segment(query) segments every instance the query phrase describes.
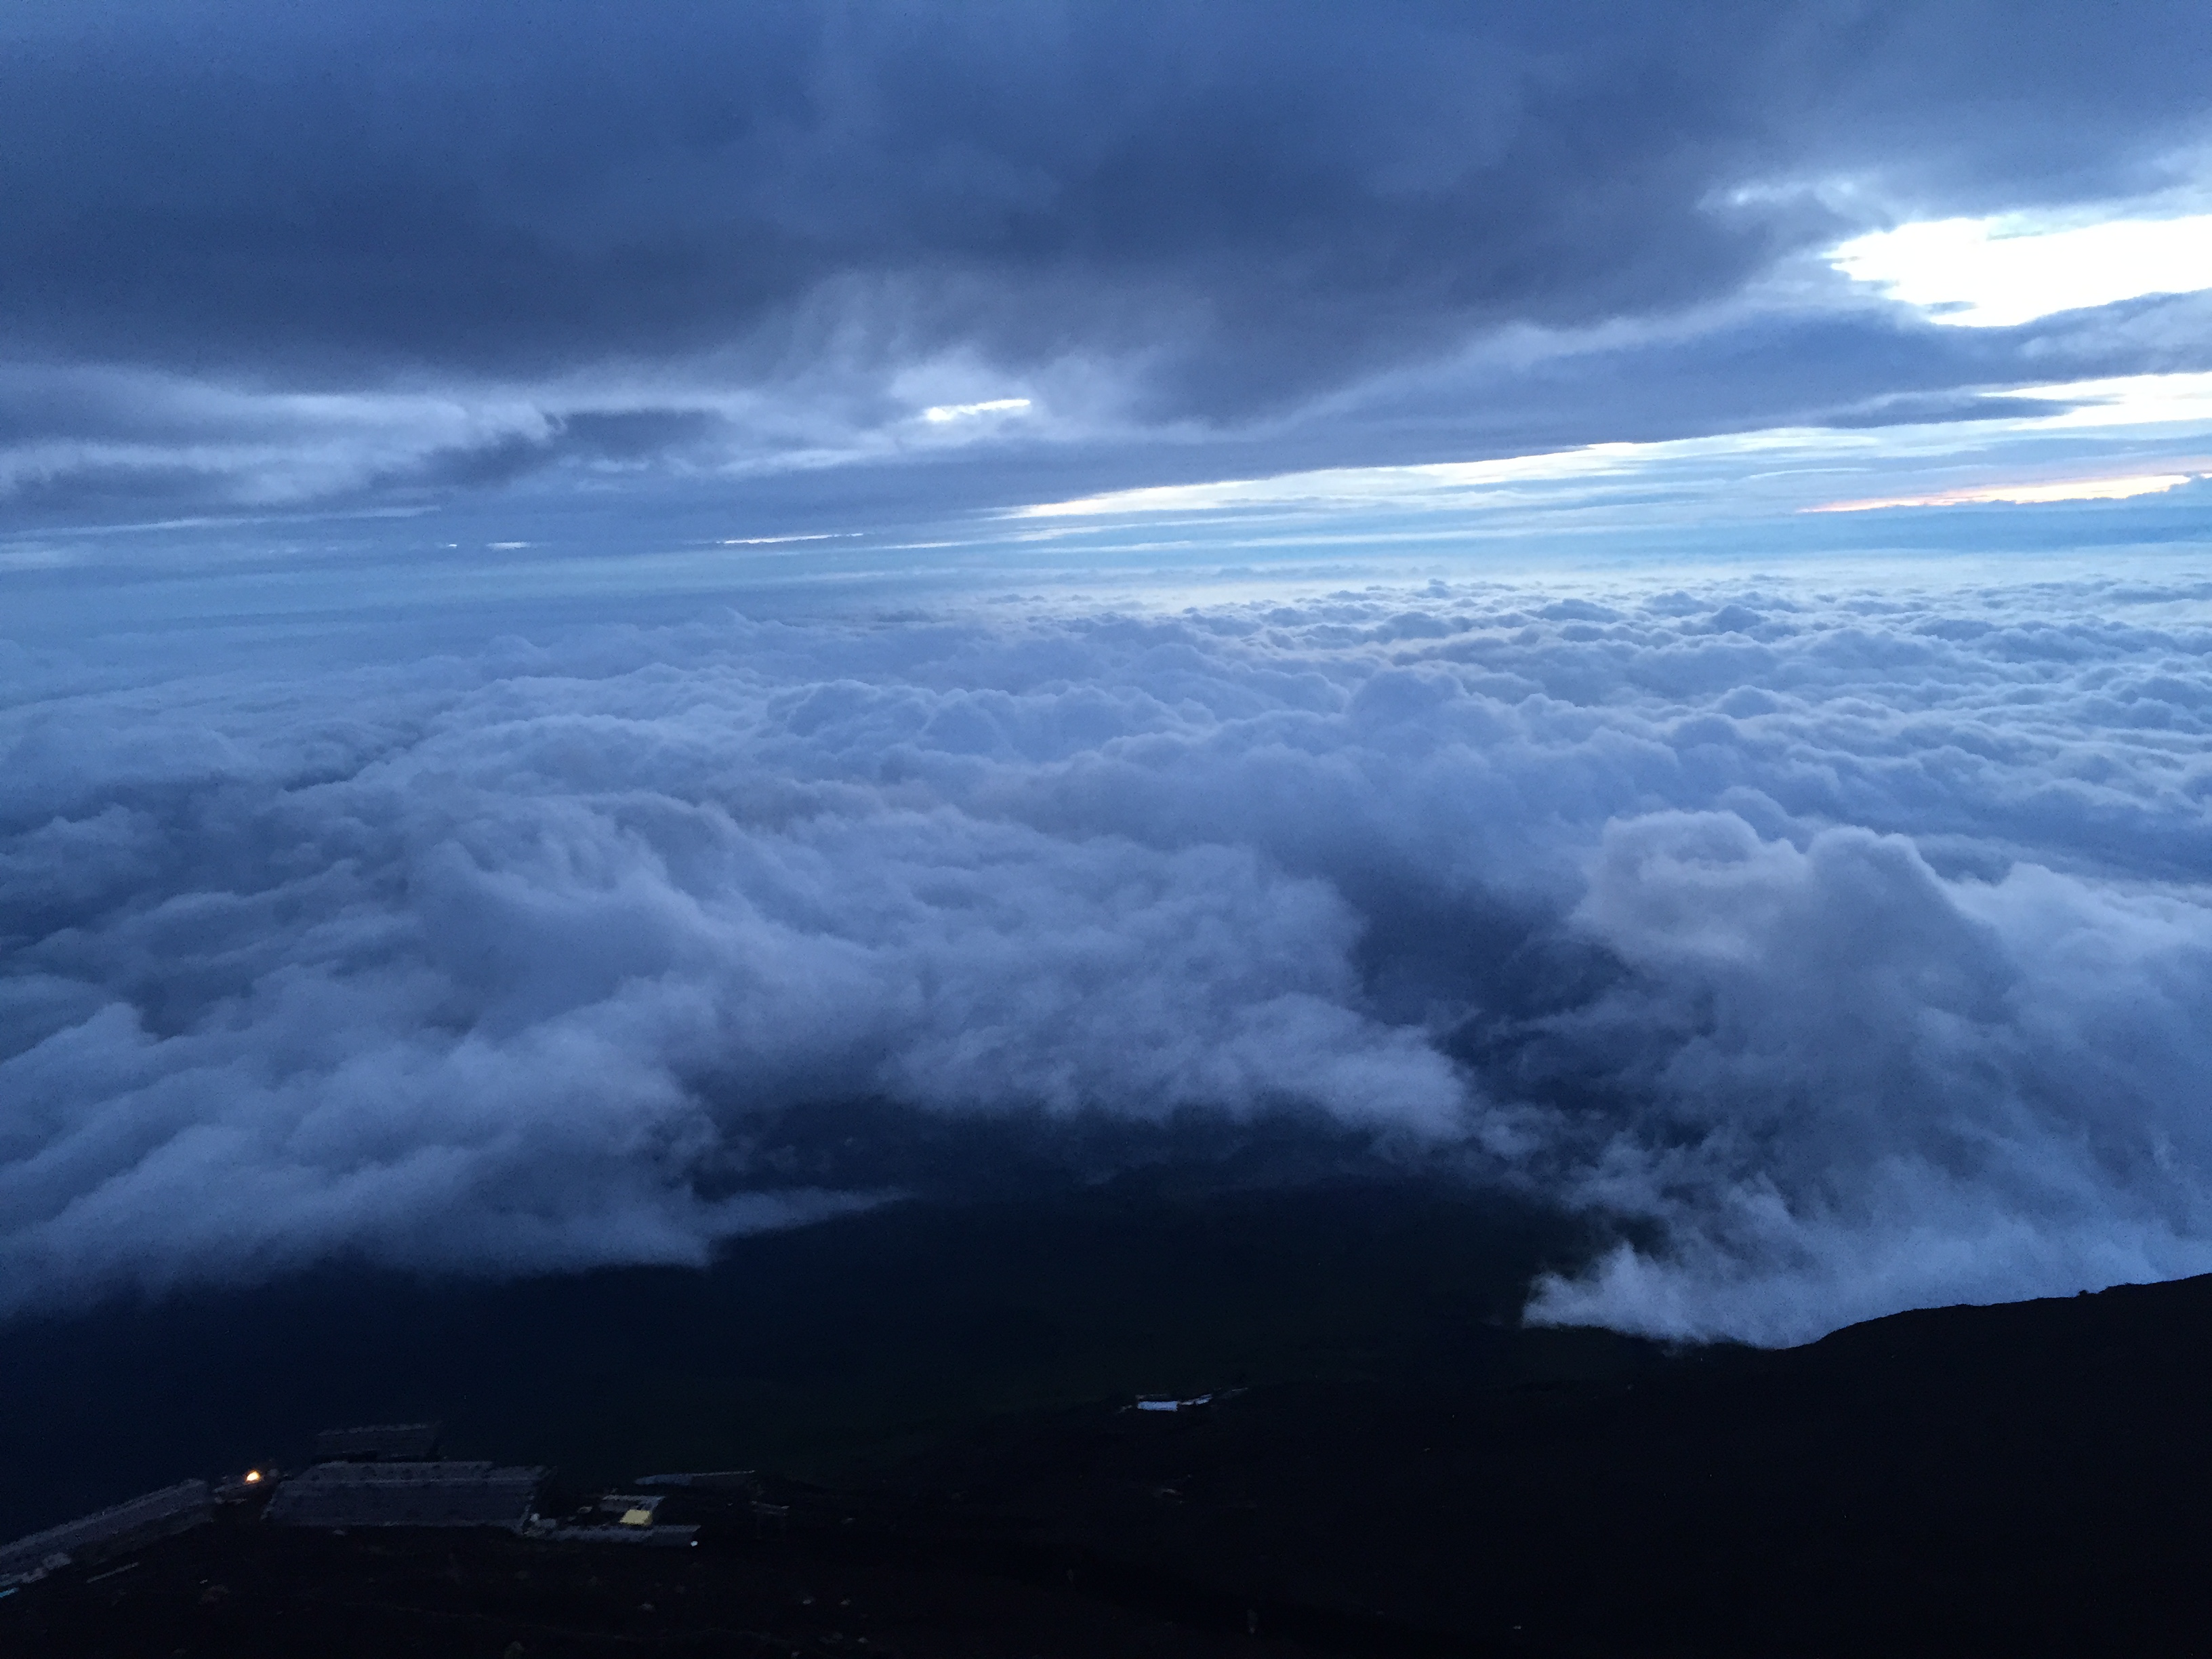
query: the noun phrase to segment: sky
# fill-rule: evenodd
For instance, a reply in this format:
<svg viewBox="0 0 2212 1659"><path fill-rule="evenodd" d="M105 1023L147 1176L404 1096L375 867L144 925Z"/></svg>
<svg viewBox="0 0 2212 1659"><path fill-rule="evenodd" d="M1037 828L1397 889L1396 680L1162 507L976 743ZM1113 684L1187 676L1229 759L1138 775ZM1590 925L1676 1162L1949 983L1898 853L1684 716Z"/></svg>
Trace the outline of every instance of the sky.
<svg viewBox="0 0 2212 1659"><path fill-rule="evenodd" d="M1038 1137L1079 1170L1209 1133L1348 1135L1363 1167L1416 1170L1571 1209L1620 1243L1531 1289L1531 1317L1779 1343L1881 1312L2212 1270L2212 1059L2191 1027L2211 986L2212 720L2212 19L2183 4L910 6L81 4L0 10L0 1317L349 1260L492 1273L706 1256L718 1239L921 1189L943 1172L793 1144L794 1125L833 1103Z"/></svg>

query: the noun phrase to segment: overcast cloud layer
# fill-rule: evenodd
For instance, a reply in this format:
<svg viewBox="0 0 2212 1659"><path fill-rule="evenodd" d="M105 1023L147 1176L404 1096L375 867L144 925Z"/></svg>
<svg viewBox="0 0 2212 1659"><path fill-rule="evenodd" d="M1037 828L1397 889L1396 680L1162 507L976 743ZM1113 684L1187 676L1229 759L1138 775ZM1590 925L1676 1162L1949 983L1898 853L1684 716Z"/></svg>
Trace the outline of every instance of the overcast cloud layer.
<svg viewBox="0 0 2212 1659"><path fill-rule="evenodd" d="M2200 3L2046 3L1324 4L441 6L234 1L189 8L93 3L0 13L0 528L157 519L184 513L439 501L538 478L589 495L854 466L891 470L907 501L1006 505L1021 469L1057 468L1056 493L1306 465L1422 460L1801 422L1875 422L1972 412L1972 389L2212 366L2202 301L2159 295L1999 330L1950 330L1827 269L1820 252L1856 233L1906 219L2027 210L2178 211L2204 204L2211 19Z"/></svg>
<svg viewBox="0 0 2212 1659"><path fill-rule="evenodd" d="M2212 998L2211 585L2083 579L1884 592L1812 579L1718 585L1474 586L1118 617L1072 604L804 625L729 619L319 675L205 672L123 684L59 655L10 658L0 885L10 971L0 988L0 1279L9 1310L73 1304L117 1288L256 1276L331 1255L501 1273L614 1260L697 1261L717 1237L842 1202L764 1158L763 1133L792 1108L854 1101L916 1120L1334 1121L1370 1139L1376 1156L1513 1187L1622 1224L1627 1243L1580 1277L1537 1286L1534 1313L1654 1332L1790 1340L1887 1310L2212 1269L2212 1066L2200 1024Z"/></svg>

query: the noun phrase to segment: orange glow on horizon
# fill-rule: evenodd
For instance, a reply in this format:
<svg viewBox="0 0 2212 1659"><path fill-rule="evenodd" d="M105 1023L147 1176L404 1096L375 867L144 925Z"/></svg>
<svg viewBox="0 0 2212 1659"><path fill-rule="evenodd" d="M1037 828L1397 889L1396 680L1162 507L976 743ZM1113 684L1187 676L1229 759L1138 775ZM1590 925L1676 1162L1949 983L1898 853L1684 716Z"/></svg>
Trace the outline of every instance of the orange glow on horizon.
<svg viewBox="0 0 2212 1659"><path fill-rule="evenodd" d="M1818 514L1857 512L1886 508L1939 507L1984 503L2033 504L2074 501L2121 500L2169 491L2207 475L2196 472L2170 472L2111 477L1966 487L1917 495L1838 501L1802 508L1802 513Z"/></svg>

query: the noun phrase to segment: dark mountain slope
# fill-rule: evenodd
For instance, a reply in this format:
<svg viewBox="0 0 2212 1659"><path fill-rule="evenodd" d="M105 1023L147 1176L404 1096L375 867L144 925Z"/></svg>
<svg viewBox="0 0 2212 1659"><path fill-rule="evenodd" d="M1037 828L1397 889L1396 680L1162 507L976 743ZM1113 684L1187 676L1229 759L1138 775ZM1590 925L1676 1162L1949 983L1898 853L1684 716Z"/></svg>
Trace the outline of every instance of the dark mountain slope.
<svg viewBox="0 0 2212 1659"><path fill-rule="evenodd" d="M1423 1378L1320 1382L1262 1389L1197 1414L1075 1413L1013 1425L930 1458L884 1490L913 1508L901 1527L1085 1550L1180 1573L1260 1605L1363 1612L1480 1642L1514 1639L1593 1653L1744 1655L2203 1653L2212 1628L2212 1278L2062 1300L1911 1313L1857 1326L1793 1352L1709 1350L1663 1358L1620 1344L1577 1355L1571 1334L1530 1334L1518 1358L1530 1372L1610 1366L1610 1374L1468 1387Z"/></svg>
<svg viewBox="0 0 2212 1659"><path fill-rule="evenodd" d="M449 1654L859 1651L860 1607L873 1652L1541 1653L1632 1656L2202 1654L2212 1644L2212 1278L2038 1303L1899 1314L1789 1352L1662 1348L1595 1332L1516 1330L1510 1314L1533 1266L1572 1257L1571 1232L1440 1189L1367 1185L1222 1194L1127 1185L957 1206L911 1205L741 1246L708 1272L635 1271L507 1286L428 1285L359 1273L11 1329L0 1338L0 1454L23 1530L131 1490L263 1458L296 1462L313 1429L337 1420L442 1417L453 1454L562 1464L570 1492L659 1467L762 1466L792 1511L764 1536L749 1507L698 1500L699 1550L642 1553L446 1534L282 1539L241 1517L161 1544L118 1578L68 1572L0 1602L0 1654ZM1136 1389L1243 1388L1194 1413L1128 1410Z"/></svg>

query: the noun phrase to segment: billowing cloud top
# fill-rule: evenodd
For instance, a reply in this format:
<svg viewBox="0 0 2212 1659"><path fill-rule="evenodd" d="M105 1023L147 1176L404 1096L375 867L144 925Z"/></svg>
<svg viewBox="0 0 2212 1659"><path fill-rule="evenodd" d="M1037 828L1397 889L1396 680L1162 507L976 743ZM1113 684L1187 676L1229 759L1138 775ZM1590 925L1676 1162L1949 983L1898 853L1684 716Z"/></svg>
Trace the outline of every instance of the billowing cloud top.
<svg viewBox="0 0 2212 1659"><path fill-rule="evenodd" d="M1923 413L1958 387L2204 364L2202 320L2166 303L2028 337L1963 338L1828 268L1820 251L1899 221L2147 200L2166 214L2199 179L2207 15L2196 5L1838 3L1788 6L689 5L463 9L411 4L17 7L0 21L0 494L15 522L440 495L565 466L604 489L666 471L717 474L1045 447L1095 485L1189 475L1191 446L1229 445L1239 470L1345 459L1405 460L1796 420ZM925 421L927 410L1021 410L994 422Z"/></svg>
<svg viewBox="0 0 2212 1659"><path fill-rule="evenodd" d="M1892 1308L2212 1269L2212 1147L2201 1015L2212 990L2209 591L2199 578L1856 585L1829 574L1801 580L1486 584L1118 613L1057 603L880 621L617 629L371 667L209 672L17 655L0 869L12 965L0 997L0 1311L343 1256L483 1271L701 1255L716 1237L911 1183L918 1170L807 1143L808 1112L864 1102L896 1124L1334 1124L1389 1161L1445 1168L1620 1224L1643 1243L1539 1290L1536 1312L1662 1333L1789 1340Z"/></svg>

